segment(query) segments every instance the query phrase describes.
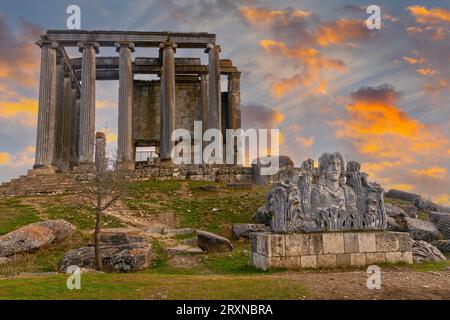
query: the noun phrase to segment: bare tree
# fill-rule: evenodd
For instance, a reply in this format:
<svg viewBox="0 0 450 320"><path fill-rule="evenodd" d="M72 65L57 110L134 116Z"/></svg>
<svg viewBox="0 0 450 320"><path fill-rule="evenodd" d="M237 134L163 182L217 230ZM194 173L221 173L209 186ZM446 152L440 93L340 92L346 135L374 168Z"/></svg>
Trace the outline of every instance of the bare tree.
<svg viewBox="0 0 450 320"><path fill-rule="evenodd" d="M102 270L102 262L100 250L100 239L101 225L104 211L110 207L127 193L127 188L126 173L118 169L115 156L106 156L105 149L106 139L104 133L96 132L95 164L88 165L84 164L77 167L70 174L78 186L78 193L83 206L89 210L95 211L96 217L94 232L94 244L96 268Z"/></svg>

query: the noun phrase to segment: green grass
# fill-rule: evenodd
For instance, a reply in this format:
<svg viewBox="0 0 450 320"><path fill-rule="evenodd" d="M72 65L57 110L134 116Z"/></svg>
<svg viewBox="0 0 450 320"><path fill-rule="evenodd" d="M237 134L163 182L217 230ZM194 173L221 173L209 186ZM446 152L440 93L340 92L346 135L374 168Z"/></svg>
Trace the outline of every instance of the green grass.
<svg viewBox="0 0 450 320"><path fill-rule="evenodd" d="M392 198L385 196L384 197L384 202L389 204L396 205L411 205L412 203L408 201Z"/></svg>
<svg viewBox="0 0 450 320"><path fill-rule="evenodd" d="M62 219L67 221L73 224L78 228L84 230L92 229L95 225L95 212L91 210L64 205L49 205L44 209L49 219ZM110 216L106 215L102 217L103 228L114 228L123 226L117 218Z"/></svg>
<svg viewBox="0 0 450 320"><path fill-rule="evenodd" d="M0 280L0 299L298 299L309 294L301 283L277 277L267 276L240 276L216 275L208 276L186 275L127 274L84 274L81 278L81 290L68 290L66 286L67 277L63 275L55 275L40 277L19 278L11 280Z"/></svg>
<svg viewBox="0 0 450 320"><path fill-rule="evenodd" d="M446 268L450 268L450 260L446 260L448 261L432 261L420 263L414 263L413 265L409 265L412 269L412 270L421 272L438 271L443 271L448 269Z"/></svg>
<svg viewBox="0 0 450 320"><path fill-rule="evenodd" d="M9 198L0 200L0 236L18 228L41 220L36 211L32 206L26 205L20 203L20 198Z"/></svg>

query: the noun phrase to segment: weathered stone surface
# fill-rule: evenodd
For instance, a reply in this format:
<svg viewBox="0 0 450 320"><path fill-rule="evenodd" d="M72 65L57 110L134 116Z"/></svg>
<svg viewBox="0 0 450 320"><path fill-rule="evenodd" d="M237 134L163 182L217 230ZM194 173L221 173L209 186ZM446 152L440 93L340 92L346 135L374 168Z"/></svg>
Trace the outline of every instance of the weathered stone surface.
<svg viewBox="0 0 450 320"><path fill-rule="evenodd" d="M344 238L344 251L347 253L357 253L359 252L358 233L352 233L345 233L343 234Z"/></svg>
<svg viewBox="0 0 450 320"><path fill-rule="evenodd" d="M101 246L100 251L102 259L103 271L112 272L133 272L141 270L149 266L152 258L152 248L151 244L145 243L133 243L116 246ZM95 256L94 247L83 247L78 249L72 250L66 253L60 263L60 271L65 272L70 265L74 265L85 268L95 268Z"/></svg>
<svg viewBox="0 0 450 320"><path fill-rule="evenodd" d="M435 261L447 260L446 258L436 247L425 241L419 240L414 240L412 243L412 253L414 262Z"/></svg>
<svg viewBox="0 0 450 320"><path fill-rule="evenodd" d="M396 199L406 201L413 203L415 199L420 198L422 198L417 194L416 194L399 190L395 189L390 189L389 191L385 193L385 196Z"/></svg>
<svg viewBox="0 0 450 320"><path fill-rule="evenodd" d="M435 241L431 244L438 248L441 252L447 253L450 252L450 240L439 240Z"/></svg>
<svg viewBox="0 0 450 320"><path fill-rule="evenodd" d="M398 204L397 207L403 209L406 215L412 218L417 218L418 208L413 205Z"/></svg>
<svg viewBox="0 0 450 320"><path fill-rule="evenodd" d="M406 217L405 218L407 225L407 231L409 232L412 239L417 240L431 241L435 240L439 238L440 234L438 230L433 223L423 220Z"/></svg>
<svg viewBox="0 0 450 320"><path fill-rule="evenodd" d="M377 252L394 252L399 251L399 243L397 235L391 232L384 232L382 233L377 233L375 236Z"/></svg>
<svg viewBox="0 0 450 320"><path fill-rule="evenodd" d="M40 222L35 223L35 225L37 225L50 229L53 233L54 237L54 241L59 241L63 240L72 236L76 229L76 227L72 224L64 220L60 219L58 220L48 220Z"/></svg>
<svg viewBox="0 0 450 320"><path fill-rule="evenodd" d="M241 224L234 224L232 227L232 233L234 238L237 239L244 238L249 239L249 236L251 232L264 232L269 231L269 227L264 224L247 224L243 223Z"/></svg>
<svg viewBox="0 0 450 320"><path fill-rule="evenodd" d="M5 264L9 262L9 259L5 257L0 257L0 265Z"/></svg>
<svg viewBox="0 0 450 320"><path fill-rule="evenodd" d="M170 255L187 254L194 254L203 253L205 252L201 249L197 247L194 247L186 245L180 245L173 247L169 247L164 250Z"/></svg>
<svg viewBox="0 0 450 320"><path fill-rule="evenodd" d="M419 197L414 200L414 206L415 206L420 209L427 212L432 211L443 212L450 213L450 207L443 206L436 204L429 200L424 199Z"/></svg>
<svg viewBox="0 0 450 320"><path fill-rule="evenodd" d="M210 232L205 231L197 230L197 239L198 245L202 250L210 252L233 251L233 246L229 240L223 237Z"/></svg>
<svg viewBox="0 0 450 320"><path fill-rule="evenodd" d="M263 205L254 213L253 218L257 223L262 224L269 225L271 221L271 214L268 210L266 205Z"/></svg>
<svg viewBox="0 0 450 320"><path fill-rule="evenodd" d="M141 231L136 229L116 228L112 228L110 229L102 229L99 236L99 240L101 245L118 245L129 244L139 242L144 242L145 238Z"/></svg>
<svg viewBox="0 0 450 320"><path fill-rule="evenodd" d="M401 215L406 215L405 211L401 208L397 206L387 203L385 203L385 208L387 216L391 217L395 217Z"/></svg>
<svg viewBox="0 0 450 320"><path fill-rule="evenodd" d="M330 253L334 254L339 253L344 253L344 238L342 233L324 233L322 236L323 241L324 253L324 254L328 254Z"/></svg>
<svg viewBox="0 0 450 320"><path fill-rule="evenodd" d="M402 229L396 221L395 219L389 216L387 218L387 230L390 231L402 231Z"/></svg>
<svg viewBox="0 0 450 320"><path fill-rule="evenodd" d="M375 233L358 233L359 252L365 252L365 253L369 252L369 253L377 251Z"/></svg>
<svg viewBox="0 0 450 320"><path fill-rule="evenodd" d="M436 223L437 228L440 232L446 239L450 239L450 214L443 214L440 218L437 224Z"/></svg>
<svg viewBox="0 0 450 320"><path fill-rule="evenodd" d="M0 237L0 256L7 257L11 256L15 254L25 252L29 252L33 251L50 244L55 240L55 236L52 230L48 228L34 224L17 229L5 235Z"/></svg>

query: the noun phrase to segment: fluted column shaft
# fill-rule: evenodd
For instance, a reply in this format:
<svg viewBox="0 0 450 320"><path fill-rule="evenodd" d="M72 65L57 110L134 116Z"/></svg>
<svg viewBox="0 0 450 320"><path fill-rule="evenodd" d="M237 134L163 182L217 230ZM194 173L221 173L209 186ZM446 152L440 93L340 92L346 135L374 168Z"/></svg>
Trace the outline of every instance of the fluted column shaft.
<svg viewBox="0 0 450 320"><path fill-rule="evenodd" d="M171 151L174 145L174 144L171 140L171 135L175 127L175 68L174 57L176 46L176 44L175 44L169 42L160 44L162 61L161 76L161 88L160 115L161 119L160 136L160 158L162 161L171 159Z"/></svg>
<svg viewBox="0 0 450 320"><path fill-rule="evenodd" d="M215 128L221 130L221 97L220 74L220 59L219 55L220 51L220 46L209 43L205 51L208 55L208 60L209 62L208 67L209 75L208 79L209 91L209 111L208 128Z"/></svg>
<svg viewBox="0 0 450 320"><path fill-rule="evenodd" d="M203 132L209 128L208 122L209 114L208 110L209 108L209 102L208 104L209 98L209 97L208 74L206 73L201 73L200 76L200 80L201 84L200 88L201 94L201 106L202 126Z"/></svg>
<svg viewBox="0 0 450 320"><path fill-rule="evenodd" d="M116 49L119 53L119 99L118 122L118 162L133 162L132 129L132 103L133 81L132 67L131 54L134 49L134 43L115 43Z"/></svg>
<svg viewBox="0 0 450 320"><path fill-rule="evenodd" d="M55 124L56 90L56 49L58 45L57 43L45 41L40 41L36 43L41 47L41 64L40 75L39 98L38 117L35 161L34 168L49 166L51 166L53 160L54 150Z"/></svg>
<svg viewBox="0 0 450 320"><path fill-rule="evenodd" d="M228 108L230 123L230 128L235 129L241 128L241 111L240 100L241 102L240 95L240 78L241 72L232 72L228 77L228 98L229 108Z"/></svg>
<svg viewBox="0 0 450 320"><path fill-rule="evenodd" d="M95 133L95 91L96 69L96 53L98 53L98 43L87 42L85 43L79 43L80 52L82 52L82 64L81 87L81 95L79 141L79 148L78 163L93 163L94 159Z"/></svg>

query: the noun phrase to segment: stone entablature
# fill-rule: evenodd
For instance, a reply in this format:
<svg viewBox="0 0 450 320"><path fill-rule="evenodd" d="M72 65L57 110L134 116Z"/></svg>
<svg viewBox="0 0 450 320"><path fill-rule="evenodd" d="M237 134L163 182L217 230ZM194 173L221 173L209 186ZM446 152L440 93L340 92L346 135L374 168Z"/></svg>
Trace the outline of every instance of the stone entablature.
<svg viewBox="0 0 450 320"><path fill-rule="evenodd" d="M268 270L274 268L285 268L289 269L310 268L349 266L361 266L382 263L397 263L402 262L412 264L411 240L408 233L376 231L368 231L366 232L337 232L296 234L281 234L265 232L250 234L250 264L262 270Z"/></svg>

